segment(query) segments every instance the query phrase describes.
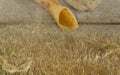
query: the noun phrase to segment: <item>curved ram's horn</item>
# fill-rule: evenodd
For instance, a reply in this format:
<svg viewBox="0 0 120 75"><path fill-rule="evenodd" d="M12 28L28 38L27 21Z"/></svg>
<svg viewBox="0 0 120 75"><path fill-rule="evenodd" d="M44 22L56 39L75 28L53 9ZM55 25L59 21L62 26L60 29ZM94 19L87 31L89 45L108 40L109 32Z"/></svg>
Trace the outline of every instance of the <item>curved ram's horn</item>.
<svg viewBox="0 0 120 75"><path fill-rule="evenodd" d="M34 0L47 10L50 12L48 13L52 13L51 14L54 18L59 26L64 29L74 30L75 29L78 27L78 23L75 17L71 11L67 8L63 6L56 0Z"/></svg>

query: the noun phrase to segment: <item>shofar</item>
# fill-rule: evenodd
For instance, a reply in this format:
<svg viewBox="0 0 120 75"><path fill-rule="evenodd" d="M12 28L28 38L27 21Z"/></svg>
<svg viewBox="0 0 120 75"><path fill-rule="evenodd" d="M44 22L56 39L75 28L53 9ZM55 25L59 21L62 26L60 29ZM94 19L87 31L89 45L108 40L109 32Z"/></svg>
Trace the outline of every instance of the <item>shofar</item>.
<svg viewBox="0 0 120 75"><path fill-rule="evenodd" d="M104 0L65 0L66 2L74 8L78 10L90 10L95 9L98 5L99 7L99 4Z"/></svg>
<svg viewBox="0 0 120 75"><path fill-rule="evenodd" d="M66 7L62 6L57 0L34 0L47 10L49 11L49 12L54 18L59 26L64 29L73 30L77 28L78 28L78 23L75 17L71 11Z"/></svg>

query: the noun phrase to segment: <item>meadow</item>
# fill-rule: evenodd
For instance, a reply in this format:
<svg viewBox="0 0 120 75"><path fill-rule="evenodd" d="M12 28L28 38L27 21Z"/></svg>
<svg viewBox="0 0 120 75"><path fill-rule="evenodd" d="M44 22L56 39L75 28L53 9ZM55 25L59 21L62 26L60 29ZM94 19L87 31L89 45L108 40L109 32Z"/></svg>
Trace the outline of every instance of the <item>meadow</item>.
<svg viewBox="0 0 120 75"><path fill-rule="evenodd" d="M9 23L1 23L0 28L0 75L120 75L120 40L119 36L114 35L119 33L119 26L116 26L116 27L112 25L108 26L104 25L79 25L78 29L74 31L68 31L60 29L55 23L44 22L36 23L11 22ZM105 33L105 34L101 36L101 33Z"/></svg>

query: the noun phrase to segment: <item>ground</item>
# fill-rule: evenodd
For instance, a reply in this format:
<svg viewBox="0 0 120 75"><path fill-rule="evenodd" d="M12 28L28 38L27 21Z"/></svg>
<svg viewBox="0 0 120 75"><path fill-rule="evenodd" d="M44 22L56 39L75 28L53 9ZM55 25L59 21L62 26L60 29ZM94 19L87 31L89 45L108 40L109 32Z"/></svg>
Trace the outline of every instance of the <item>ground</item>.
<svg viewBox="0 0 120 75"><path fill-rule="evenodd" d="M21 25L23 24L13 25L1 25L0 28L0 34L1 32L0 39L0 54L2 59L1 63L5 65L1 65L1 74L6 74L11 71L14 70L13 66L17 67L14 69L19 70L23 70L19 72L14 74L20 74L37 75L119 75L120 67L119 68L120 62L120 41L119 37L107 37L102 35L102 37L93 36L87 35L89 36L81 36L81 33L78 33L80 28L78 30L74 31L65 31L57 27L56 24L50 25L52 24L47 25L43 23L40 25L41 24L37 24L33 23L35 24L27 24ZM5 63L3 59L7 61L7 64L10 64L11 66L4 64ZM30 66L29 70L25 71L27 66Z"/></svg>

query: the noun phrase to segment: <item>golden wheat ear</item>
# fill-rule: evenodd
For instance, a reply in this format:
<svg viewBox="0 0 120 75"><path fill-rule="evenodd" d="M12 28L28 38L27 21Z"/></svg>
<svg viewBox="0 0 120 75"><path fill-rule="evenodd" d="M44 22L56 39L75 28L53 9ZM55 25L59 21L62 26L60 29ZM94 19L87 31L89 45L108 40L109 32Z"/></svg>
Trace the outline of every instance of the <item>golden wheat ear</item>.
<svg viewBox="0 0 120 75"><path fill-rule="evenodd" d="M63 28L64 29L73 30L77 28L78 28L78 23L74 15L70 10L69 8L63 6L56 0L34 0L38 3L47 10L48 10L49 13L53 16L59 27Z"/></svg>

